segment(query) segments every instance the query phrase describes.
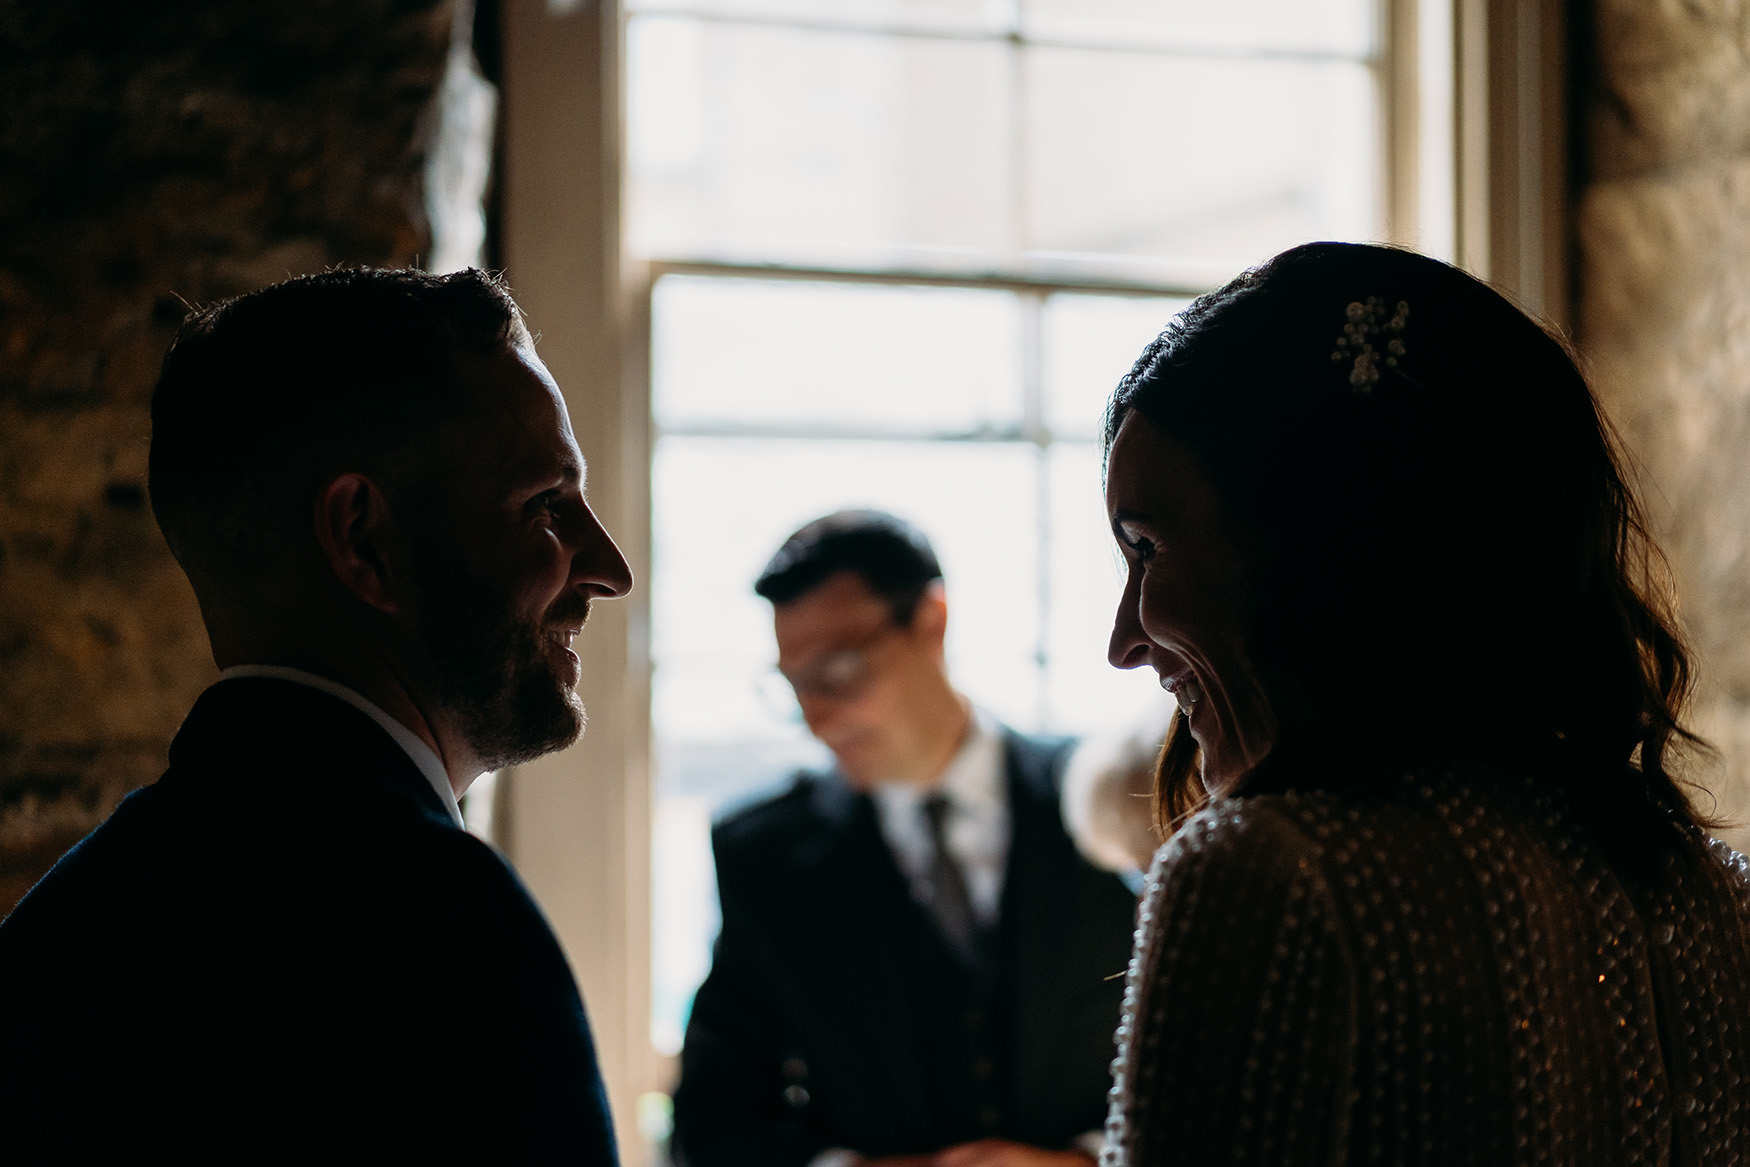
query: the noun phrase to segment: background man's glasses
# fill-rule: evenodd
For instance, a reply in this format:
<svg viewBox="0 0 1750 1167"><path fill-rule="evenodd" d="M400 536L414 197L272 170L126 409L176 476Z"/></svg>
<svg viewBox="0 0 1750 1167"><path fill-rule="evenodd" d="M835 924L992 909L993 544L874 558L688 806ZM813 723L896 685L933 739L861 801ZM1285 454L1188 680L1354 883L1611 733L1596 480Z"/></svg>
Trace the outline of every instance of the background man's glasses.
<svg viewBox="0 0 1750 1167"><path fill-rule="evenodd" d="M774 710L793 718L799 711L796 701L800 698L813 697L831 700L851 699L862 694L875 676L874 659L877 652L890 638L904 630L899 624L884 624L857 642L819 655L807 665L789 674L775 668L762 677L758 685L761 695Z"/></svg>

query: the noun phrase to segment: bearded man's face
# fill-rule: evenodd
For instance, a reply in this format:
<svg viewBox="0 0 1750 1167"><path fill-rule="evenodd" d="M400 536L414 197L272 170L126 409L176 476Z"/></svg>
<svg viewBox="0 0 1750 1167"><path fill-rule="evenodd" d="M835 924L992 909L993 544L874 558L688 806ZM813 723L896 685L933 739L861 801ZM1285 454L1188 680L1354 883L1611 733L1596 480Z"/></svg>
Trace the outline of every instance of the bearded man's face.
<svg viewBox="0 0 1750 1167"><path fill-rule="evenodd" d="M573 743L584 728L584 708L575 691L582 665L570 646L587 619L591 599L623 595L632 583L627 563L584 499L584 461L573 437L563 399L543 364L528 350L491 354L458 354L458 370L470 388L471 405L437 440L427 492L413 536L418 585L415 633L429 673L437 712L485 768L495 769L528 761Z"/></svg>

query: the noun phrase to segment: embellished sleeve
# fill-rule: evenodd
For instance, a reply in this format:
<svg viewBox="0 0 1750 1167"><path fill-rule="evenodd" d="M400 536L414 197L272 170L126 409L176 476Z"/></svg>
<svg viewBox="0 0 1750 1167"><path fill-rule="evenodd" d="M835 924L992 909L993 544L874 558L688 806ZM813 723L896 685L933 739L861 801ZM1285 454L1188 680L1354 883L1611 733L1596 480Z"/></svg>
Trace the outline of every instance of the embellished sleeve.
<svg viewBox="0 0 1750 1167"><path fill-rule="evenodd" d="M1132 963L1115 1075L1108 1164L1147 1167L1175 1163L1329 1163L1345 1161L1359 991L1321 862L1321 848L1286 817L1226 802L1192 820L1158 855L1139 914L1139 946Z"/></svg>
<svg viewBox="0 0 1750 1167"><path fill-rule="evenodd" d="M1713 857L1724 870L1740 904L1750 903L1750 859L1718 839L1708 839L1706 845Z"/></svg>

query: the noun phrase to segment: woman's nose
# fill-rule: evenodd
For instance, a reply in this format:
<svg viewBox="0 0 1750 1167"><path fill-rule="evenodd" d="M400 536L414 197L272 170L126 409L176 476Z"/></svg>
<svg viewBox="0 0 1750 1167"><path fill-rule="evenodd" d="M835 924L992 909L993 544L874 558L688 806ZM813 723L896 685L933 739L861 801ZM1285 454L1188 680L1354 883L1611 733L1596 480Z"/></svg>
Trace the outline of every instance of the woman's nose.
<svg viewBox="0 0 1750 1167"><path fill-rule="evenodd" d="M1114 618L1114 625L1109 643L1108 660L1117 669L1132 669L1146 663L1151 643L1141 626L1138 613L1139 589L1136 571L1129 572Z"/></svg>

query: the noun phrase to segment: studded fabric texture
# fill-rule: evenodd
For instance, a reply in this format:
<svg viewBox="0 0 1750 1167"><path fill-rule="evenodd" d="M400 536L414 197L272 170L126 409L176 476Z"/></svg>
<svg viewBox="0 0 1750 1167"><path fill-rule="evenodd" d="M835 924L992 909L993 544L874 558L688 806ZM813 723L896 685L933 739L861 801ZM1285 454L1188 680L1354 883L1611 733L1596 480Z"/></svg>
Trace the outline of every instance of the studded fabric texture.
<svg viewBox="0 0 1750 1167"><path fill-rule="evenodd" d="M1532 784L1480 791L1458 777L1413 777L1386 795L1287 794L1215 802L1158 851L1144 891L1120 1029L1103 1167L1156 1167L1163 1164L1665 1164L1719 1167L1750 1162L1750 867L1743 856L1698 834L1686 840L1695 862L1671 865L1654 887L1623 879L1570 819L1559 797Z"/></svg>

